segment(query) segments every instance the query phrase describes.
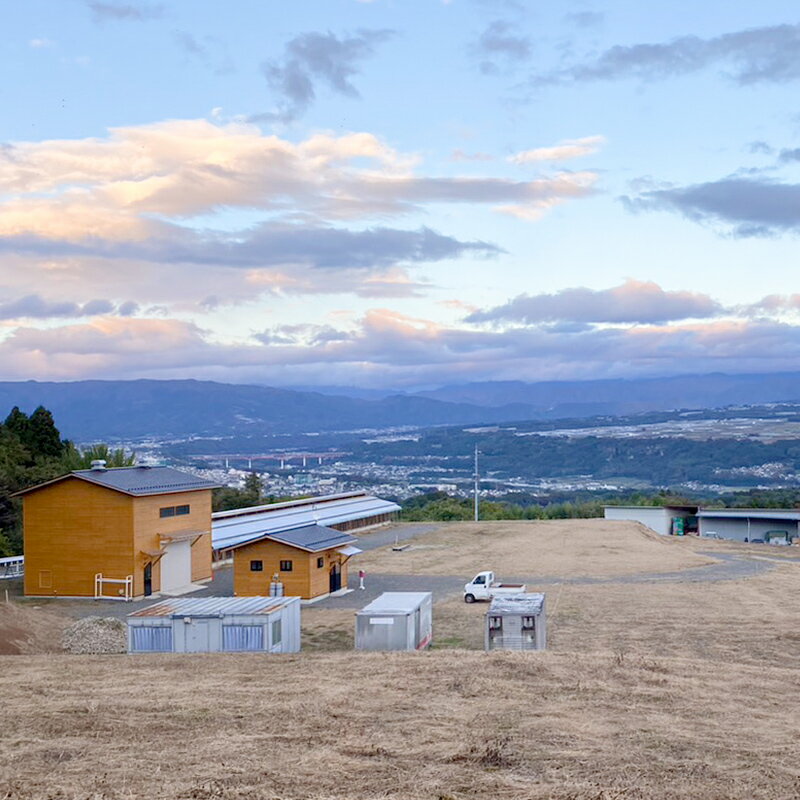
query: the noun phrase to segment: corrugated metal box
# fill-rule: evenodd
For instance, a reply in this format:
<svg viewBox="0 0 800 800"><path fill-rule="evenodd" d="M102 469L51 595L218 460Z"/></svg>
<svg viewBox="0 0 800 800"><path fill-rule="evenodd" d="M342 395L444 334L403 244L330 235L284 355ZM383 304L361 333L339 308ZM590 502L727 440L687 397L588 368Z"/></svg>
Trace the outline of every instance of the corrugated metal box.
<svg viewBox="0 0 800 800"><path fill-rule="evenodd" d="M516 595L498 596L493 599L485 618L485 650L501 649L506 650L540 650L546 648L546 630L545 593L526 593Z"/></svg>
<svg viewBox="0 0 800 800"><path fill-rule="evenodd" d="M381 595L356 614L355 645L357 650L402 651L411 651L424 649L430 645L432 637L432 594L428 592L388 592Z"/></svg>
<svg viewBox="0 0 800 800"><path fill-rule="evenodd" d="M176 652L266 652L279 653L298 652L300 648L300 599L296 597L213 597L209 598L177 598L164 601L132 613L128 617L128 653Z"/></svg>

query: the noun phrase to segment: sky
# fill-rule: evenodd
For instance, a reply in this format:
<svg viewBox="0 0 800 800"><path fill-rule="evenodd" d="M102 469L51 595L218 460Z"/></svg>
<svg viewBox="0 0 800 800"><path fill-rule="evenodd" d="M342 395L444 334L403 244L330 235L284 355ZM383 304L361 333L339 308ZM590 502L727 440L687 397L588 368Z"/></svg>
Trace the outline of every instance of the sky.
<svg viewBox="0 0 800 800"><path fill-rule="evenodd" d="M0 380L191 378L282 386L352 386L401 392L485 380L566 380L800 369L800 289L797 278L800 193L800 11L787 0L646 3L636 0L221 0L29 0L4 7L0 44Z"/></svg>

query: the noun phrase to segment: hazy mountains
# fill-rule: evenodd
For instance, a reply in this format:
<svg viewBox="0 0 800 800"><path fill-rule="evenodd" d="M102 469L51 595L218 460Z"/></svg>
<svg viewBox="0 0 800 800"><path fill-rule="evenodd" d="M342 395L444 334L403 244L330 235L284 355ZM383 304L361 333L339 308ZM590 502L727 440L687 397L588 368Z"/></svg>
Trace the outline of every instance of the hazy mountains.
<svg viewBox="0 0 800 800"><path fill-rule="evenodd" d="M424 393L386 396L372 399L335 394L264 387L188 380L84 381L64 383L30 382L0 382L0 415L16 404L28 412L41 403L53 412L63 435L82 441L142 437L257 435L282 432L323 431L448 424L494 423L517 420L587 417L602 414L612 415L679 408L704 408L800 400L800 372L758 375L731 375L715 374L643 380L616 380L530 383L516 382L491 382L451 386Z"/></svg>

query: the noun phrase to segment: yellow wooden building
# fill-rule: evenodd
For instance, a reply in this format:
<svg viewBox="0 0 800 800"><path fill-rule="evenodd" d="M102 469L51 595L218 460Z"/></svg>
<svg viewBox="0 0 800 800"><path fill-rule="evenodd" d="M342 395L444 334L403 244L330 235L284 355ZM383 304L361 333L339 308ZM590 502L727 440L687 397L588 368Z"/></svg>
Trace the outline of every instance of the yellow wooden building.
<svg viewBox="0 0 800 800"><path fill-rule="evenodd" d="M104 462L97 461L90 470L80 470L22 491L25 563L24 593L28 596L118 596L139 597L158 592L169 593L212 577L211 516L213 483L173 468L144 466L106 469Z"/></svg>
<svg viewBox="0 0 800 800"><path fill-rule="evenodd" d="M322 597L347 587L349 558L362 551L352 545L358 540L351 535L321 525L312 525L277 533L258 535L233 547L234 591L235 596L258 596L270 593L270 585L275 579L281 583L285 595L311 599Z"/></svg>

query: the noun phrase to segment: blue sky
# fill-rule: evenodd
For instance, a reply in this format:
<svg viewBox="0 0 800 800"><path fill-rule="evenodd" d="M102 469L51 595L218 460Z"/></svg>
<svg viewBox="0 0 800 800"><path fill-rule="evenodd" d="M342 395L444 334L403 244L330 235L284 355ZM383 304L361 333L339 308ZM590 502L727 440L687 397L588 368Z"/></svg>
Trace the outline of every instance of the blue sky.
<svg viewBox="0 0 800 800"><path fill-rule="evenodd" d="M800 352L800 295L794 276L800 213L800 15L788 2L651 4L587 0L549 4L511 0L333 0L208 2L204 0L32 0L6 9L0 47L4 76L0 137L0 368L8 379L191 377L282 385L337 384L408 390L470 380L538 380L796 369Z"/></svg>

